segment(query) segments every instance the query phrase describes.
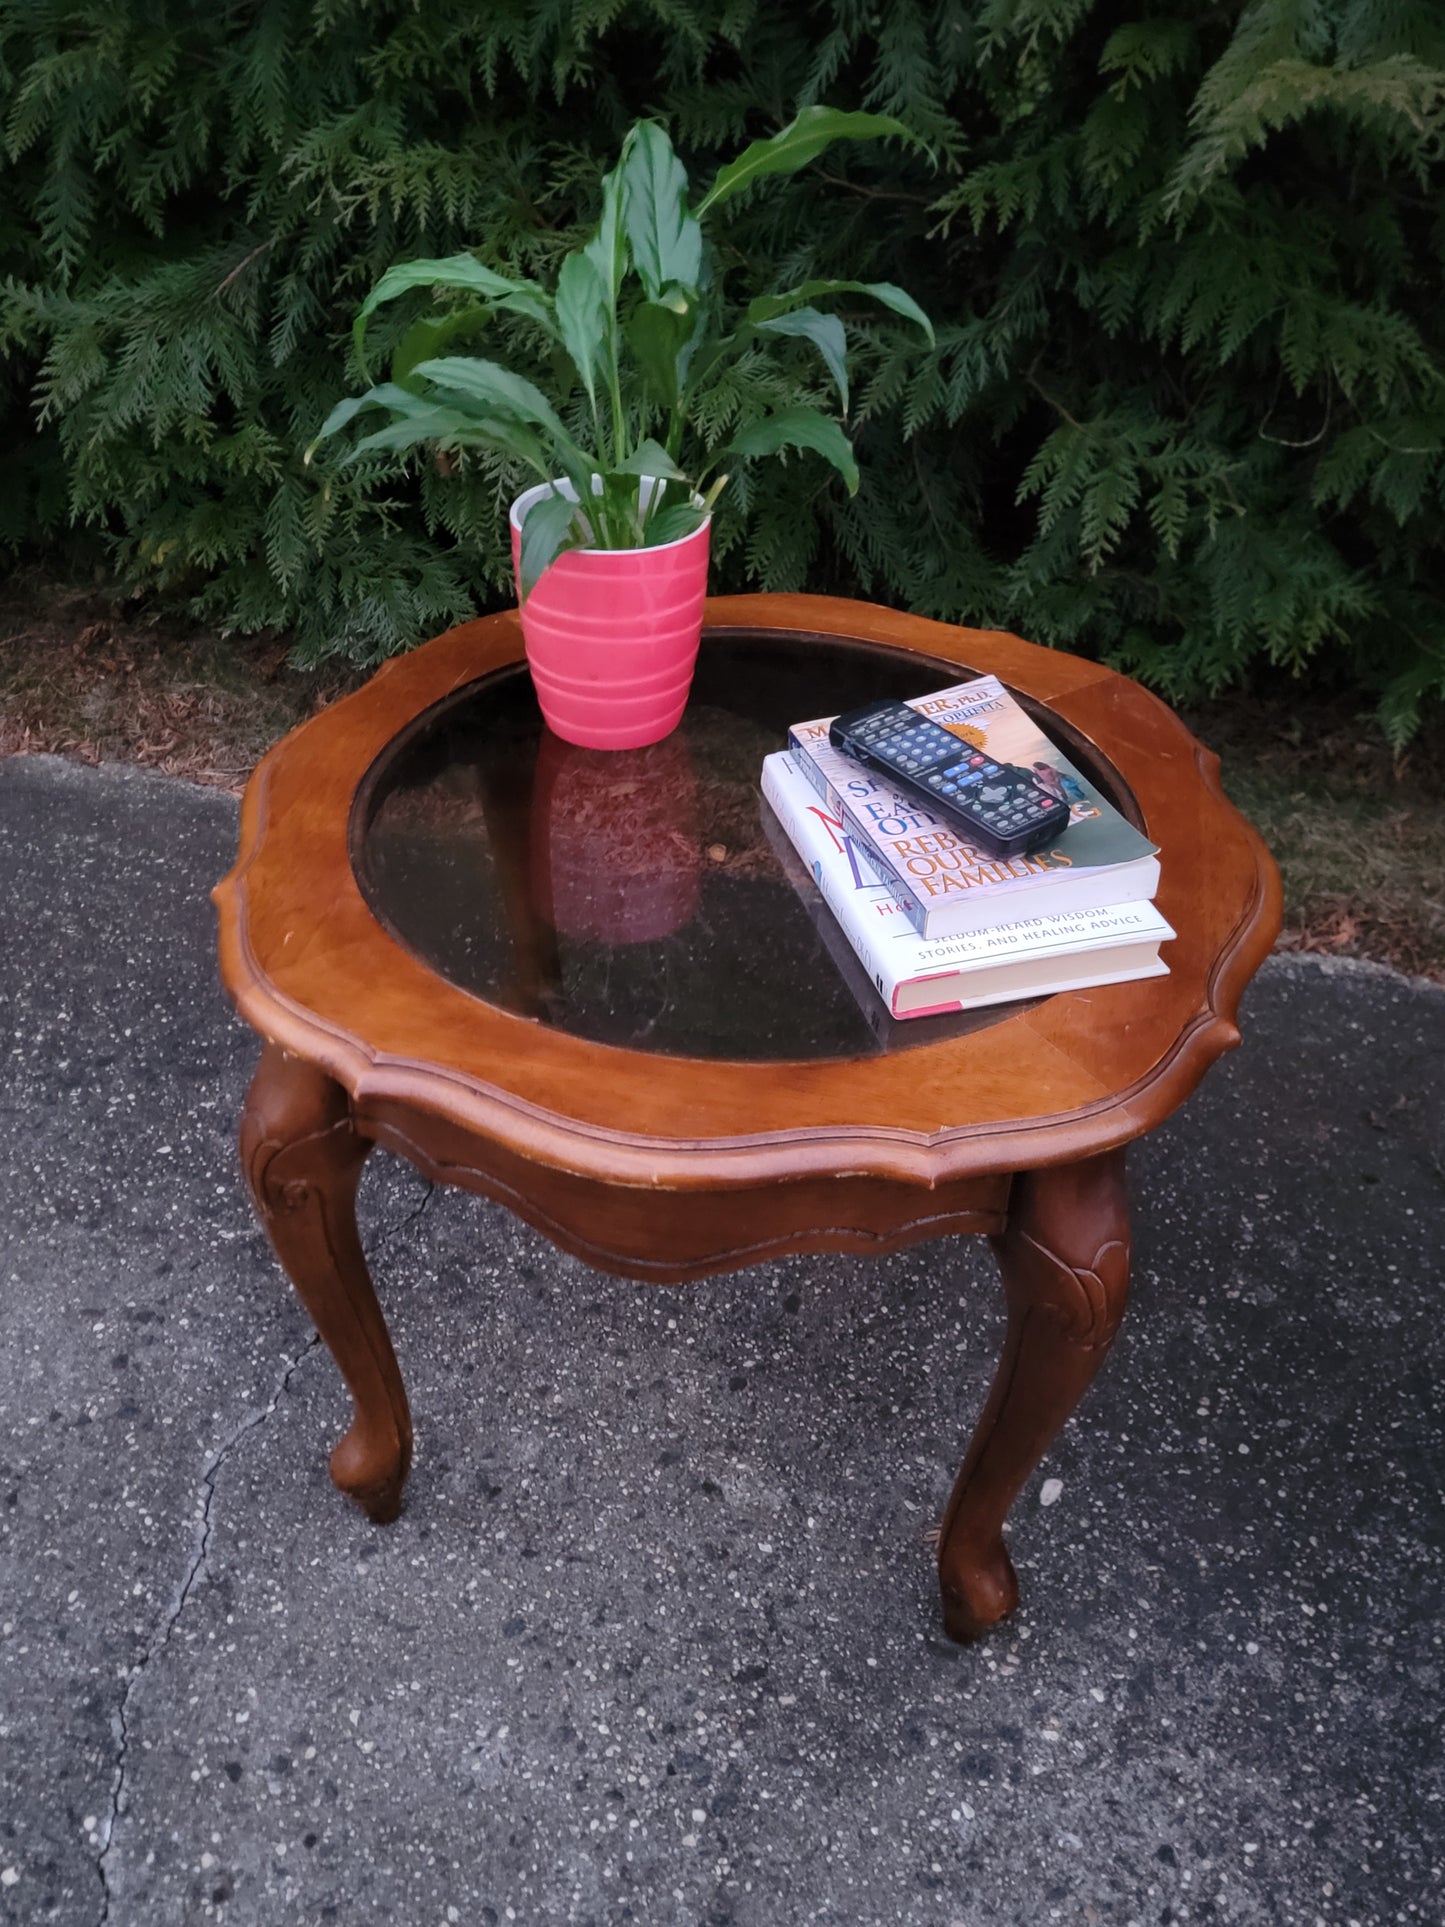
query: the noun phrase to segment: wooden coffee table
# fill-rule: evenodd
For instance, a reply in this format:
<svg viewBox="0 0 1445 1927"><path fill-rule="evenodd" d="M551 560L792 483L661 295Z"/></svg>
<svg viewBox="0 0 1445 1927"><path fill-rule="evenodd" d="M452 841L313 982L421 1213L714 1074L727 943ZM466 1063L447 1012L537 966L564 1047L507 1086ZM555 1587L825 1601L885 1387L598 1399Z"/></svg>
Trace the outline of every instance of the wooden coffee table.
<svg viewBox="0 0 1445 1927"><path fill-rule="evenodd" d="M989 1235L1002 1270L1009 1314L1001 1364L948 1503L937 1550L947 1632L969 1640L1013 1610L1019 1590L1001 1533L1006 1511L1104 1360L1123 1314L1130 1266L1124 1146L1165 1119L1238 1036L1236 1002L1279 928L1278 878L1261 841L1220 794L1216 763L1161 702L1115 672L999 633L966 630L836 599L760 596L714 600L684 725L654 749L610 754L572 749L541 731L514 613L468 623L385 667L366 687L295 730L259 766L244 798L239 863L217 890L224 984L265 1045L240 1128L245 1173L270 1240L350 1388L356 1415L330 1457L333 1481L380 1523L397 1515L413 1442L406 1393L356 1230L356 1182L372 1145L387 1146L432 1179L484 1193L593 1266L636 1278L673 1283L798 1252L879 1252L961 1231ZM827 916L759 799L759 765L794 720L945 685L970 672L996 672L1163 853L1159 906L1177 932L1166 977L949 1018L891 1023L831 954Z"/></svg>

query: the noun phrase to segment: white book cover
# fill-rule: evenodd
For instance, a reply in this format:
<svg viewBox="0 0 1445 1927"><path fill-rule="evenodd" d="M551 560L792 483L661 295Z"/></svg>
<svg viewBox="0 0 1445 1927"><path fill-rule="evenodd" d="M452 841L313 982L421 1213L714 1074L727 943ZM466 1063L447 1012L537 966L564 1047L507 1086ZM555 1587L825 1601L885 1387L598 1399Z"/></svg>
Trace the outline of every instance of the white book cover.
<svg viewBox="0 0 1445 1927"><path fill-rule="evenodd" d="M779 752L764 759L762 790L888 1010L896 1018L937 1014L1061 991L1167 974L1158 947L1176 934L1151 903L1136 902L1023 918L938 939L918 935L888 885L878 877L845 819L821 799L793 752Z"/></svg>
<svg viewBox="0 0 1445 1927"><path fill-rule="evenodd" d="M1070 807L1070 824L1054 841L1025 856L999 858L981 851L921 796L907 792L835 749L829 741L830 717L793 725L788 745L818 794L845 819L879 872L892 880L899 904L921 934L934 937L1011 922L1023 915L1020 898L1041 913L1090 910L1153 898L1158 886L1157 847L1125 820L1033 721L996 678L988 675L909 702L911 708L1004 763L1019 764Z"/></svg>

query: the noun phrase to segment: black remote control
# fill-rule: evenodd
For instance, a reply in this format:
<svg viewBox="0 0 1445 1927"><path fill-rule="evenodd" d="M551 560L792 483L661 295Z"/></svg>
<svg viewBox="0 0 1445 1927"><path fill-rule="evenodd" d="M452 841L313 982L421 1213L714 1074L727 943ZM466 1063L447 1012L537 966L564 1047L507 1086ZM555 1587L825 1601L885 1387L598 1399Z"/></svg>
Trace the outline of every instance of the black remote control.
<svg viewBox="0 0 1445 1927"><path fill-rule="evenodd" d="M1043 787L1031 773L1015 765L1001 763L899 701L879 701L835 718L830 727L830 740L834 748L892 779L901 789L918 794L936 814L970 841L992 854L1008 857L1028 852L1061 833L1069 825L1070 807Z"/></svg>

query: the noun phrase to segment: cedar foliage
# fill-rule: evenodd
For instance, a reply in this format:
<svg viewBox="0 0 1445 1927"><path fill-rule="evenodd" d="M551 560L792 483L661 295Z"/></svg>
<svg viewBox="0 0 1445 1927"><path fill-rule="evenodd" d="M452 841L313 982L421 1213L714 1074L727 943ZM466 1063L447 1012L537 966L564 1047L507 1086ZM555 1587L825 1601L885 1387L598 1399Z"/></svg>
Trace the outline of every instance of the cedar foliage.
<svg viewBox="0 0 1445 1927"><path fill-rule="evenodd" d="M310 475L300 461L332 398L354 380L346 324L391 261L471 247L502 272L545 274L596 215L598 179L633 118L663 117L694 176L814 100L897 115L929 145L851 151L743 199L722 239L748 277L887 279L910 289L939 326L931 353L888 317L847 313L862 488L850 502L815 456L738 477L749 528L723 514L717 532L718 584L852 592L1097 653L1175 696L1232 685L1261 663L1370 688L1397 743L1445 690L1445 387L1441 291L1445 12L1434 0L823 0L781 8L749 0L309 0L0 0L0 103L8 165L0 196L0 402L11 442L0 538L15 547L98 540L124 578L234 628L287 627L306 656L378 657L509 594L503 511L514 480L497 463L447 477L425 462ZM802 345L772 406L814 395L816 376Z"/></svg>

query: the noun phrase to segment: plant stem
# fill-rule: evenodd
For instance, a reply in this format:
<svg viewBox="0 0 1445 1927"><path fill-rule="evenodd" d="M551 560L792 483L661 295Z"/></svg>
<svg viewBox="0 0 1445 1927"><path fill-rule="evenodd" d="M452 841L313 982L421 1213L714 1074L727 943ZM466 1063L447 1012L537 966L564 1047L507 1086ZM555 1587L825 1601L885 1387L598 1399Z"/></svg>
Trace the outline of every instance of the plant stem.
<svg viewBox="0 0 1445 1927"><path fill-rule="evenodd" d="M613 420L614 462L623 459L627 452L624 419L618 378L614 368L611 379L611 395Z"/></svg>
<svg viewBox="0 0 1445 1927"><path fill-rule="evenodd" d="M625 420L621 397L617 347L617 326L615 315L607 331L608 357L608 378L612 411L613 435L612 466L623 460L630 451L626 446Z"/></svg>

